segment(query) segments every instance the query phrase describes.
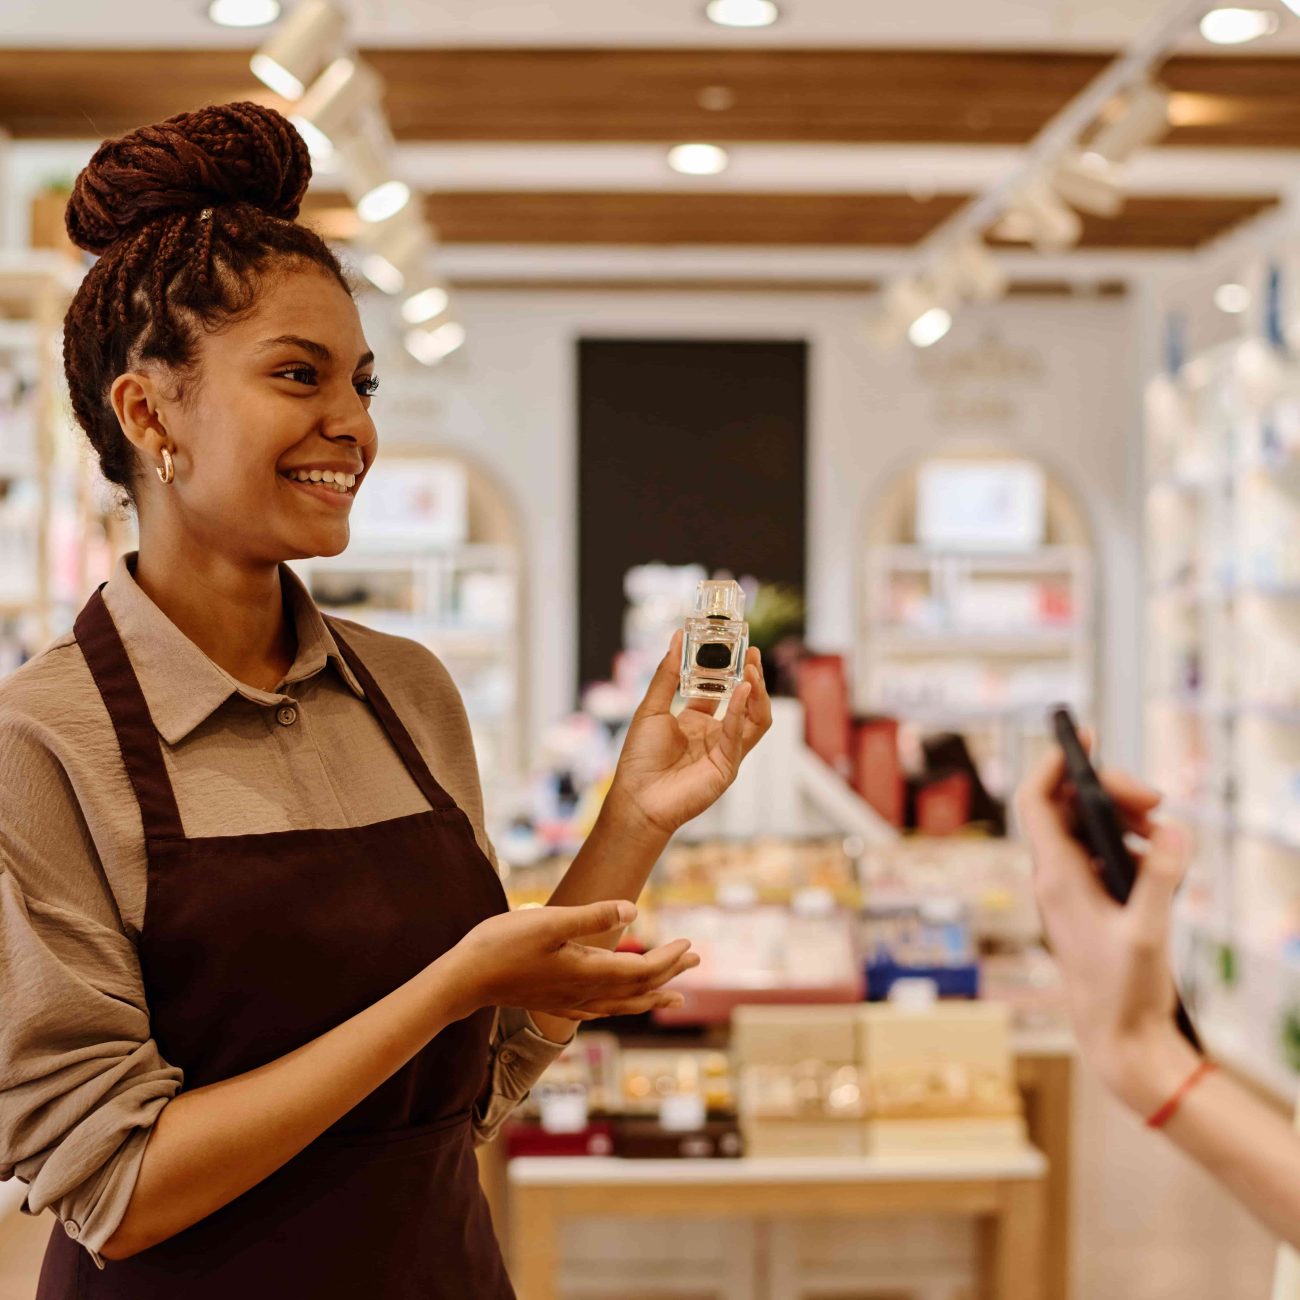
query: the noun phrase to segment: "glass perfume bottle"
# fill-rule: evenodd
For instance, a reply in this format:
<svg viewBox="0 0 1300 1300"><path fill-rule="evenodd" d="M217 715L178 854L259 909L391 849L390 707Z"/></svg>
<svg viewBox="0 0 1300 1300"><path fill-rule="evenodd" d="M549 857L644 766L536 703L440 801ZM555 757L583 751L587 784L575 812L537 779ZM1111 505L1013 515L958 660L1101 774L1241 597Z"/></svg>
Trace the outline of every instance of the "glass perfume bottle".
<svg viewBox="0 0 1300 1300"><path fill-rule="evenodd" d="M705 580L697 588L695 610L685 623L681 672L681 692L687 698L720 700L728 697L743 678L745 655L748 644L748 626L743 617L745 597L743 590L735 580Z"/></svg>

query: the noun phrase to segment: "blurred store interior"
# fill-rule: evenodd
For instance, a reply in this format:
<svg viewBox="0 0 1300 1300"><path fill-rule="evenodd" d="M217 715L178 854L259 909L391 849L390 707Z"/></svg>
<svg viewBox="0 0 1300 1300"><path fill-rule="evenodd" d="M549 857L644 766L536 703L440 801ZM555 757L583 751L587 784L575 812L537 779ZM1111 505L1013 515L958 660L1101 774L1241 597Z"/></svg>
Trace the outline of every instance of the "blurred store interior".
<svg viewBox="0 0 1300 1300"><path fill-rule="evenodd" d="M1197 837L1196 862L1177 909L1177 964L1184 994L1216 1056L1289 1115L1300 1063L1300 7L1272 0L1247 10L1153 0L657 0L217 1L138 0L126 9L78 0L8 1L0 15L0 674L60 635L136 534L113 509L62 393L61 318L88 263L62 227L68 190L100 140L204 104L251 98L294 114L315 155L303 216L345 251L384 385L374 404L383 447L342 555L294 562L321 608L424 642L445 662L469 710L492 834L513 904L543 903L595 820L631 713L703 578L736 578L776 711L772 732L720 804L678 834L656 868L633 939L691 936L702 956L680 1011L586 1027L480 1163L521 1295L730 1300L1031 1300L1245 1300L1270 1294L1276 1241L1107 1097L1075 1056L1061 989L1042 938L1010 795L1049 740L1048 708L1063 701L1096 728L1106 761L1146 773ZM0 1185L0 1299L27 1300L51 1221L18 1214L21 1184Z"/></svg>

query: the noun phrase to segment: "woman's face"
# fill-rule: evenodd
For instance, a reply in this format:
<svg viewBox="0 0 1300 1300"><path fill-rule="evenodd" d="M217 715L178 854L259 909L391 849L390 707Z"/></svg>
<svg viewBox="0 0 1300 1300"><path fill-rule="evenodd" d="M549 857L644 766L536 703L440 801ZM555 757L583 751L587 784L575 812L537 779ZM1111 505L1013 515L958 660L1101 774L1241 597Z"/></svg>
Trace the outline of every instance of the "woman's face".
<svg viewBox="0 0 1300 1300"><path fill-rule="evenodd" d="M154 475L146 489L150 499L141 517L156 509L178 512L174 520L195 544L224 552L240 562L277 563L284 559L338 554L348 545L351 502L377 452L377 435L369 410L375 369L354 301L330 275L313 267L283 272L264 283L254 312L216 333L201 335L198 369L178 401L159 401L158 415L176 445L175 480L164 486ZM312 470L356 475L345 491L322 480L304 484L291 476Z"/></svg>

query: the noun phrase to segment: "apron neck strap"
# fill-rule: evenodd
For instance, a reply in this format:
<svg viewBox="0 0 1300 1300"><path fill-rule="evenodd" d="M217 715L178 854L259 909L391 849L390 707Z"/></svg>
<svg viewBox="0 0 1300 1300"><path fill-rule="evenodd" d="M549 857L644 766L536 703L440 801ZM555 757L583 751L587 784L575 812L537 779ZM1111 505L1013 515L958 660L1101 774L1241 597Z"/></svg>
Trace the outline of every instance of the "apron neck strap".
<svg viewBox="0 0 1300 1300"><path fill-rule="evenodd" d="M439 810L455 809L458 805L437 781L406 727L371 674L355 651L343 636L337 622L329 616L322 615L344 658L360 682L372 707L411 775L432 807Z"/></svg>
<svg viewBox="0 0 1300 1300"><path fill-rule="evenodd" d="M104 584L100 584L77 618L73 631L111 718L128 776L140 806L146 839L184 839L184 832L172 785L166 770L158 734L135 672L101 594Z"/></svg>

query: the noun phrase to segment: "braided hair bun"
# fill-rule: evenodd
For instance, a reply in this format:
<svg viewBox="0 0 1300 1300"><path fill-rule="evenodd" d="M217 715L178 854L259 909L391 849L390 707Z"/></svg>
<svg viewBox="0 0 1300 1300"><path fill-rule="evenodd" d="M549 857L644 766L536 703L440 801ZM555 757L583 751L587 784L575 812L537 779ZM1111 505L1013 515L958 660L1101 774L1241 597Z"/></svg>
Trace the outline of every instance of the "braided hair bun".
<svg viewBox="0 0 1300 1300"><path fill-rule="evenodd" d="M181 114L102 144L78 177L66 211L66 228L75 245L98 256L83 280L64 321L64 365L73 412L96 453L105 478L125 490L124 506L136 503L139 464L111 406L109 392L117 376L150 362L163 366L183 385L198 375L202 336L255 308L259 296L275 273L306 268L328 275L350 295L353 287L337 258L318 233L295 220L312 173L306 143L284 115L251 102L235 102Z"/></svg>
<svg viewBox="0 0 1300 1300"><path fill-rule="evenodd" d="M183 113L102 144L79 175L66 210L67 232L77 246L96 255L149 221L167 213L193 211L232 201L247 202L280 219L294 220L312 174L308 151L303 139L282 114L251 102L239 102Z"/></svg>

